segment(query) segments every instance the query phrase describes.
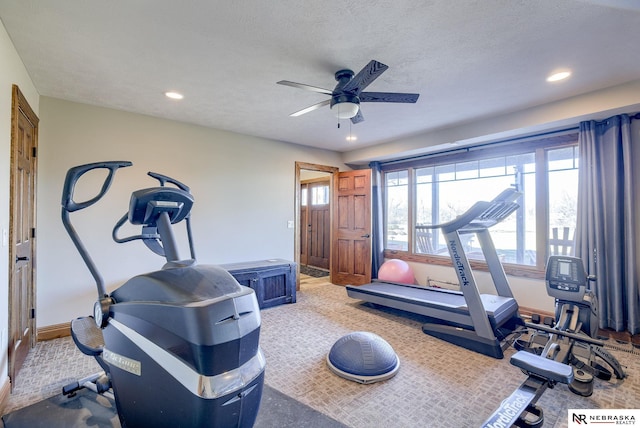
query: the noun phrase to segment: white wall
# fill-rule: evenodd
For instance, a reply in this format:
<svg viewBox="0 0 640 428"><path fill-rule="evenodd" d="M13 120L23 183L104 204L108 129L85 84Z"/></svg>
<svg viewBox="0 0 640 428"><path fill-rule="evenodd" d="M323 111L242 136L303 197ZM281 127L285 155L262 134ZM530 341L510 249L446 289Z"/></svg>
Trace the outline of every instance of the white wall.
<svg viewBox="0 0 640 428"><path fill-rule="evenodd" d="M82 163L110 160L131 160L134 165L118 172L111 190L103 200L86 210L70 214L73 221L110 289L136 274L159 268L164 260L153 254L139 241L117 245L110 237L115 222L127 211L131 191L158 184L145 174L151 170L171 176L190 186L195 199L192 219L196 252L200 263L222 263L277 258L294 259L294 229L287 228L287 221L294 219L295 162L299 161L345 168L336 153L130 113L42 97L40 105L41 124L39 146L38 217L38 326L59 324L90 312L96 293L94 283L63 227L60 218L61 189L67 169ZM84 187L80 181L77 188L87 198L88 187L98 188L101 183L99 177L87 177ZM180 256L188 257L186 248Z"/></svg>
<svg viewBox="0 0 640 428"><path fill-rule="evenodd" d="M2 242L2 233L9 230L10 161L11 153L11 119L12 85L16 83L37 116L39 109L39 96L21 60L12 44L4 26L0 23L0 296L2 297L0 307L0 386L4 385L8 370L8 342L7 338L8 332L8 281L9 275L8 252L9 247Z"/></svg>

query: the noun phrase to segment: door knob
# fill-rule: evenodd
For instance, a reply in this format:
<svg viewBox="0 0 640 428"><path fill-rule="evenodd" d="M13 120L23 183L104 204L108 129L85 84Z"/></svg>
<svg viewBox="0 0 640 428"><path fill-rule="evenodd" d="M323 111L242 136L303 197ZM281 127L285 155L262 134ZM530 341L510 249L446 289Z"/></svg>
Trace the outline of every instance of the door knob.
<svg viewBox="0 0 640 428"><path fill-rule="evenodd" d="M361 238L369 238L370 236L370 234L364 234L366 235L362 235Z"/></svg>

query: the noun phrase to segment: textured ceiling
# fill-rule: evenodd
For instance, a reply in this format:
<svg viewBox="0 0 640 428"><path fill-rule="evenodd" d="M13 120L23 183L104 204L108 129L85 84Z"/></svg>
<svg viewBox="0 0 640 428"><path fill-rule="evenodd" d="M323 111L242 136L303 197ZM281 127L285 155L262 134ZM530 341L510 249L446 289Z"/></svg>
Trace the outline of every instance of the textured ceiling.
<svg viewBox="0 0 640 428"><path fill-rule="evenodd" d="M331 0L307 2L296 0L263 1L87 0L0 0L0 16L40 95L114 108L272 139L340 151L347 151L528 108L640 79L639 45L640 0ZM358 71L373 58L388 65L389 69L368 87L368 91L421 93L417 104L362 103L364 122L354 125L342 120L340 129L328 106L295 118L288 114L323 100L328 96L276 84L283 79L329 89L335 87L334 72L345 67ZM544 81L549 72L562 68L574 70L571 79L553 85ZM176 103L163 97L166 90L180 91L186 98ZM356 142L345 141L349 131L358 137Z"/></svg>

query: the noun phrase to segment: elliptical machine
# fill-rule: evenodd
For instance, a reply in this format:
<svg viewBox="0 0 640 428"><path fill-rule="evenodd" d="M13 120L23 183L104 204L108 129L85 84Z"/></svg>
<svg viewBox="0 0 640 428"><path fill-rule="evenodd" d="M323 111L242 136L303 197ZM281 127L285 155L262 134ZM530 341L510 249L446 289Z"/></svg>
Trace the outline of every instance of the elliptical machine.
<svg viewBox="0 0 640 428"><path fill-rule="evenodd" d="M595 294L588 288L588 282L596 279L592 276L587 276L581 259L568 256L550 256L547 262L545 281L548 295L555 298L555 319L549 317L540 324L540 316L532 316L532 322L525 322L526 330L521 337L514 342L514 346L518 351L510 359L511 364L521 369L528 377L500 406L483 424L482 428L492 428L513 426L524 427L541 427L545 418L543 411L536 403L547 388L552 388L558 383L567 384L569 390L575 394L587 397L592 395L594 378L609 381L614 374L619 381L626 376L622 367L616 358L604 349L605 344L596 338L598 327L597 300Z"/></svg>
<svg viewBox="0 0 640 428"><path fill-rule="evenodd" d="M112 236L119 243L142 240L149 249L167 260L161 270L135 276L111 293L107 293L101 276L70 221L68 214L87 208L100 200L108 190L118 169L133 165L127 161L109 161L76 166L67 172L62 195L62 222L96 282L98 298L94 306L93 317L83 317L71 321L71 332L74 342L83 353L95 357L104 372L64 387L63 394L70 395L81 388L89 388L98 393L113 394L121 425L128 428L145 426L164 427L252 427L256 419L261 398L264 379L265 359L259 345L260 313L254 290L240 285L226 270L216 266L196 264L190 222L190 212L194 199L186 185L165 175L149 172L150 176L158 180L161 185L136 191L131 195L129 210L115 225ZM106 168L108 174L97 196L83 202L74 201L74 189L77 182L86 172ZM191 257L181 261L172 225L185 221ZM118 237L118 231L127 222L142 226L142 234L123 238Z"/></svg>
<svg viewBox="0 0 640 428"><path fill-rule="evenodd" d="M541 325L538 317L532 317L532 323L524 323L532 332L526 341L521 339L515 342L515 348L534 353L569 365L573 368L574 380L567 385L573 393L586 397L592 395L594 378L609 381L614 373L617 379L623 379L626 375L616 358L604 349L604 342L597 339L598 324L597 299L592 290L588 287L588 283L595 280L595 276L587 276L581 259L569 256L550 256L547 263L545 279L547 294L555 299L555 319L545 319Z"/></svg>

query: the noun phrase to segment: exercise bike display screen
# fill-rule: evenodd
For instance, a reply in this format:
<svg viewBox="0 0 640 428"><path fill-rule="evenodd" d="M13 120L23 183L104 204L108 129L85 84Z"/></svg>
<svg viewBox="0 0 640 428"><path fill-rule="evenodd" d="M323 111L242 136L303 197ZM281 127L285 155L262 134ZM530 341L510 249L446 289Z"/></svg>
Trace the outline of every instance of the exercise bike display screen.
<svg viewBox="0 0 640 428"><path fill-rule="evenodd" d="M585 284L585 276L581 261L577 258L565 256L551 256L548 261L546 277L548 288L568 292L578 292L579 288Z"/></svg>
<svg viewBox="0 0 640 428"><path fill-rule="evenodd" d="M561 259L558 263L558 271L559 275L564 276L569 276L571 273L571 263L568 262Z"/></svg>

